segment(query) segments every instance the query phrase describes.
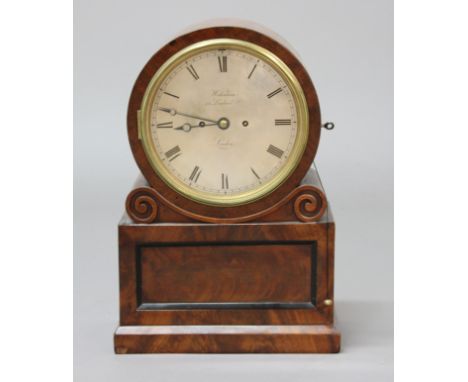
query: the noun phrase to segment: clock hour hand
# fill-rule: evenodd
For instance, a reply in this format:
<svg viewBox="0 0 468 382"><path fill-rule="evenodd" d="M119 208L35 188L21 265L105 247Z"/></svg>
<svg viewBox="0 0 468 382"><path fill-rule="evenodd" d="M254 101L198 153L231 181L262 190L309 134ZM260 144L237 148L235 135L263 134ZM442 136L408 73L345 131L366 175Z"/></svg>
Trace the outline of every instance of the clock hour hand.
<svg viewBox="0 0 468 382"><path fill-rule="evenodd" d="M166 112L173 116L178 115L179 115L191 118L196 119L203 121L211 122L215 124L217 124L218 121L213 120L206 118L199 117L197 116L184 113L178 111L174 109L161 107L160 106L159 110Z"/></svg>
<svg viewBox="0 0 468 382"><path fill-rule="evenodd" d="M202 128L206 126L213 126L218 124L216 123L212 123L206 124L206 123L202 121L198 123L200 124L193 125L186 123L180 126L174 128L174 130L182 130L185 132L189 132L192 128L196 128L200 127Z"/></svg>

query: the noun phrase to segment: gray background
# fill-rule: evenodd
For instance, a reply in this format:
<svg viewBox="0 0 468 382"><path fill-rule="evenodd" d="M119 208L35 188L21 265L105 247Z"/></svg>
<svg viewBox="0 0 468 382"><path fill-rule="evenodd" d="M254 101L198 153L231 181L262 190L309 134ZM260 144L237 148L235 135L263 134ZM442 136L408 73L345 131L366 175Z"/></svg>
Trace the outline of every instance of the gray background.
<svg viewBox="0 0 468 382"><path fill-rule="evenodd" d="M241 0L225 1L202 0L188 1L175 0L155 1L75 0L74 136L75 350L75 376L77 381L180 381L189 379L211 381L267 380L272 381L310 380L323 381L393 381L393 2L376 0L270 1ZM113 354L112 334L118 323L117 223L123 211L125 198L138 172L127 141L126 130L126 109L132 86L141 68L156 50L187 27L207 20L227 17L253 21L271 29L288 41L301 58L315 84L321 104L323 121L335 121L336 129L331 132L323 131L316 161L337 221L336 258L336 298L337 326L342 332L342 352L337 355L167 355L117 356Z"/></svg>

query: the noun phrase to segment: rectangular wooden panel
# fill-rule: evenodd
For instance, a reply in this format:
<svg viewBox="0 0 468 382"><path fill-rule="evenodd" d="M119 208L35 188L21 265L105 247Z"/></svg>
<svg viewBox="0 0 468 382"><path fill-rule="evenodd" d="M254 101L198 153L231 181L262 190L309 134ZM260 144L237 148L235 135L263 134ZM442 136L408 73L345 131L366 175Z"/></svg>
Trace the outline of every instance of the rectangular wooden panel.
<svg viewBox="0 0 468 382"><path fill-rule="evenodd" d="M266 303L270 304L315 303L316 263L315 243L246 244L216 245L143 246L139 248L137 259L137 289L140 308L153 307L157 304L178 304L180 308L183 304L211 304L248 303L257 304Z"/></svg>

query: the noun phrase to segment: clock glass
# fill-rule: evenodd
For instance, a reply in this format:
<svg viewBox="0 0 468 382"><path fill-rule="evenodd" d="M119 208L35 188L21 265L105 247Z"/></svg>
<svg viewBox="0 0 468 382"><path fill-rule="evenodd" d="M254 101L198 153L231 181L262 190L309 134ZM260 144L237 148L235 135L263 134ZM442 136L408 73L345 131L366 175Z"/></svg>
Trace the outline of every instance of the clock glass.
<svg viewBox="0 0 468 382"><path fill-rule="evenodd" d="M307 105L301 86L291 70L276 56L266 49L244 41L228 39L214 39L191 45L175 54L154 75L146 91L139 114L139 135L149 162L161 178L176 191L189 198L205 204L230 206L248 203L265 196L282 184L296 167L304 151L308 134L308 114Z"/></svg>

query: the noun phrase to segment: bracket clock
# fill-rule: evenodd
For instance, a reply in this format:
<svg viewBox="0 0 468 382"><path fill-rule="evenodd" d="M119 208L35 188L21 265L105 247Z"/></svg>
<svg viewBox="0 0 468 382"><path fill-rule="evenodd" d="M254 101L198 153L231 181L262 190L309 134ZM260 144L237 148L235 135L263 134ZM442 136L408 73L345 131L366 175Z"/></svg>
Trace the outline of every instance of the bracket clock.
<svg viewBox="0 0 468 382"><path fill-rule="evenodd" d="M328 353L340 351L340 335L333 325L334 222L316 168L311 167L318 147L322 125L317 95L307 72L296 56L275 38L250 28L219 26L196 30L178 37L159 50L147 63L136 80L129 102L127 123L130 146L142 174L127 197L126 210L119 227L120 325L114 334L115 353L221 353L262 352Z"/></svg>

